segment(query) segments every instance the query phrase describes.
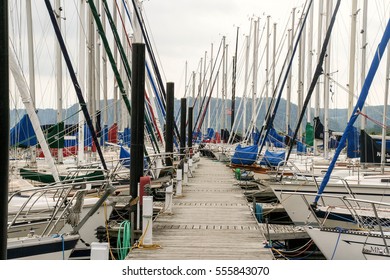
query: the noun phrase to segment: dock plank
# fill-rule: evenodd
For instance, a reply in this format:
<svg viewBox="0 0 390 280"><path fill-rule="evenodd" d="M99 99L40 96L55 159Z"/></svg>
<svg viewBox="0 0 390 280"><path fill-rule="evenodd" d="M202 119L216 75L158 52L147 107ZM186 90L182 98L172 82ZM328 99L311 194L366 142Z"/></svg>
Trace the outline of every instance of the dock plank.
<svg viewBox="0 0 390 280"><path fill-rule="evenodd" d="M267 260L275 259L270 249L264 247L265 236L262 230L258 225L251 211L250 206L245 198L243 190L235 184L234 173L221 162L202 157L186 186L183 186L183 196L173 198L172 214L160 213L153 223L153 243L159 248L151 249L133 249L128 255L126 259L160 260L179 259L252 259Z"/></svg>

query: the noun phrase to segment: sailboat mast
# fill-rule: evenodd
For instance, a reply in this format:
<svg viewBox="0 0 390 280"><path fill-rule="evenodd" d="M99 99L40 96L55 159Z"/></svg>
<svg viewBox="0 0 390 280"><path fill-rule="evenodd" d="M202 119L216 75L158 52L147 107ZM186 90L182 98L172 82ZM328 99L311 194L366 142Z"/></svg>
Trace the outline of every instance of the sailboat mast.
<svg viewBox="0 0 390 280"><path fill-rule="evenodd" d="M106 128L108 125L108 98L107 69L107 54L103 47L102 62L103 63L102 67L103 91L104 106L103 111L103 128ZM105 13L101 13L102 19L102 24L105 31L106 28L106 15ZM104 4L102 1L101 3L101 9L103 12L104 8L103 6ZM104 130L104 133L108 133L108 131Z"/></svg>
<svg viewBox="0 0 390 280"><path fill-rule="evenodd" d="M347 117L351 116L353 108L354 93L355 79L355 64L356 42L356 31L357 9L357 0L353 0L352 2L351 21L350 54L349 67L349 84L348 113Z"/></svg>
<svg viewBox="0 0 390 280"><path fill-rule="evenodd" d="M0 92L2 92L2 102L0 102L0 114L1 118L0 127L1 131L8 132L10 131L10 125L9 123L10 119L9 115L10 111L9 106L9 69L8 54L9 50L8 11L8 1L1 1L0 12L0 88ZM9 137L0 137L0 152L1 156L0 165L2 177L0 175L0 233L2 237L0 243L0 260L7 260L7 237L8 215L8 189L9 167L9 144L10 140Z"/></svg>
<svg viewBox="0 0 390 280"><path fill-rule="evenodd" d="M79 27L79 69L78 74L79 72L79 84L82 92L85 92L85 57L86 45L84 29L85 23L85 0L80 0L79 5L80 26ZM79 105L80 111L78 115L79 119L78 124L78 153L77 160L79 164L84 162L84 127L85 119L83 114L81 110L81 105Z"/></svg>
<svg viewBox="0 0 390 280"><path fill-rule="evenodd" d="M256 106L257 83L257 70L258 50L258 43L257 45L258 39L257 40L258 34L258 23L259 19L258 19L254 21L254 33L253 54L253 68L252 75L253 73L252 82L252 125L253 123L252 128L255 129L256 127L256 122L255 118L256 114L255 110Z"/></svg>
<svg viewBox="0 0 390 280"><path fill-rule="evenodd" d="M269 52L270 46L269 48L270 42L269 43L270 31L270 17L268 14L267 19L267 24L266 47L266 68L265 66L266 74L265 72L266 78L265 90L266 106L264 107L268 108L269 88L269 75L270 77L269 70Z"/></svg>
<svg viewBox="0 0 390 280"><path fill-rule="evenodd" d="M288 134L290 122L290 118L291 114L290 115L291 108L290 103L291 105L291 96L292 76L292 71L289 71L288 76L287 86L287 90L286 115L286 131ZM294 38L295 18L295 12L296 8L293 8L292 13L291 30L289 30L289 45L290 43L289 52L289 56L291 56L293 51L294 45Z"/></svg>
<svg viewBox="0 0 390 280"><path fill-rule="evenodd" d="M248 34L245 38L246 42L245 57L245 74L243 100L243 128L242 135L245 136L246 134L246 127L247 129L246 123L247 117L246 113L247 103L247 94L248 84L249 74L248 76L249 68L249 57L250 43Z"/></svg>
<svg viewBox="0 0 390 280"><path fill-rule="evenodd" d="M57 95L57 123L61 122L63 119L62 110L63 106L63 102L62 79L62 65L61 50L60 46L57 41L55 44L56 64L56 73ZM61 12L62 10L60 0L56 0L55 3L55 10L57 25L58 25L60 30L61 30ZM63 157L62 148L58 147L58 163L62 163L63 161Z"/></svg>
<svg viewBox="0 0 390 280"><path fill-rule="evenodd" d="M208 126L206 127L210 128L211 126L210 121L211 123L211 109L212 111L211 103L209 107L208 108L208 112L207 110L208 116ZM210 62L210 67L214 66L213 65L213 44L211 44ZM210 71L210 79L209 79L211 83L212 79L213 71ZM211 92L210 95L212 94ZM212 90L211 88L210 90Z"/></svg>
<svg viewBox="0 0 390 280"><path fill-rule="evenodd" d="M325 73L324 82L324 155L323 155L326 160L328 157L328 153L329 147L328 149L329 137L329 93L330 89L329 82L329 78L328 76L330 72L330 55L331 47L330 43L331 41L330 39L328 44L327 51L327 56L325 57L324 66L324 75ZM333 5L333 1L332 0L328 0L327 3L326 22L326 26L330 26L329 25L331 14L331 10Z"/></svg>
<svg viewBox="0 0 390 280"><path fill-rule="evenodd" d="M363 84L365 79L366 73L366 60L367 40L367 20L368 4L368 0L364 0L363 3L363 12L362 27L361 31L362 37L361 58L361 71L360 76L361 88ZM366 118L361 118L361 129L364 130L366 125ZM365 113L366 108L363 108L362 112Z"/></svg>
<svg viewBox="0 0 390 280"><path fill-rule="evenodd" d="M387 48L387 54L386 75L385 74L386 79L385 89L384 96L384 100L383 121L382 133L381 152L381 170L382 174L383 174L385 170L386 158L386 137L387 129L386 122L387 124L388 98L389 93L390 73L390 48Z"/></svg>
<svg viewBox="0 0 390 280"><path fill-rule="evenodd" d="M27 26L28 36L28 47L29 69L29 82L30 94L32 101L35 107L36 94L35 91L35 73L34 52L33 30L32 16L31 1L26 1ZM31 161L32 163L36 163L36 147L32 145L31 150Z"/></svg>
<svg viewBox="0 0 390 280"><path fill-rule="evenodd" d="M301 115L303 108L304 85L304 79L305 59L306 55L305 51L306 37L306 24L303 28L300 42L299 43L299 58L298 63L299 67L298 72L298 111ZM297 138L301 141L302 141L302 127L299 127ZM302 12L302 18L305 16Z"/></svg>
<svg viewBox="0 0 390 280"><path fill-rule="evenodd" d="M114 94L114 117L114 123L117 123L119 128L119 118L118 114L119 110L119 105L122 103L119 103L118 92L119 85L116 83L114 83L114 90L113 88ZM113 21L116 26L117 24L117 16L116 1L113 1ZM113 49L113 58L116 64L117 62L118 64L118 48L116 44L114 44Z"/></svg>
<svg viewBox="0 0 390 280"><path fill-rule="evenodd" d="M307 69L307 85L310 85L312 77L312 71L313 51L313 24L314 14L313 10L315 9L310 9L309 14L309 20L308 39L308 49L307 54L308 52ZM307 112L307 122L310 123L311 121L311 99L310 99Z"/></svg>
<svg viewBox="0 0 390 280"><path fill-rule="evenodd" d="M323 11L323 0L319 0L318 15L318 26L317 31L318 29L317 36L317 49L320 50L322 41L322 31ZM314 115L315 117L319 117L320 113L320 88L321 78L319 77L316 88L315 99L314 111ZM317 155L318 153L318 146L317 141L314 136L314 154ZM318 60L319 58L319 53L318 55Z"/></svg>
<svg viewBox="0 0 390 280"><path fill-rule="evenodd" d="M236 92L236 83L237 65L237 59L238 43L239 27L237 27L236 42L235 50L235 54L233 58L233 70L232 89L232 94L231 113L231 132L233 132L233 127L235 115L235 110Z"/></svg>
<svg viewBox="0 0 390 280"><path fill-rule="evenodd" d="M276 41L277 27L277 23L274 23L273 26L273 49L272 56L273 54L272 69L272 80L271 89L272 95L274 92L276 87L275 86L275 80L276 76L275 72L276 62ZM269 97L267 97L266 104L266 108L268 108L270 102L269 101Z"/></svg>
<svg viewBox="0 0 390 280"><path fill-rule="evenodd" d="M224 35L223 38L223 46L222 65L222 103L221 122L221 128L224 132L225 126L226 114L226 102L225 104L226 98L226 82L225 84L226 79L226 75L227 67L226 62L227 50L226 39ZM223 141L224 137L224 133L221 136L221 141Z"/></svg>

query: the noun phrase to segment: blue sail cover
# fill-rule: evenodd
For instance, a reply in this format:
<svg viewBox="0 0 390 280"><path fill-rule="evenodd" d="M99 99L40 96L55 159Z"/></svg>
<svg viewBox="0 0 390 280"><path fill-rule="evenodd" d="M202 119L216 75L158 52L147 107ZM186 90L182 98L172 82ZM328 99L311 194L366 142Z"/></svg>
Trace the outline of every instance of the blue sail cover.
<svg viewBox="0 0 390 280"><path fill-rule="evenodd" d="M345 146L346 140L358 116L357 112L362 110L368 94L375 75L379 66L379 64L386 48L388 42L390 38L390 20L389 20L386 27L385 31L379 44L375 52L370 68L368 72L361 91L359 97L348 122L331 163L330 164L328 169L320 186L316 197L315 198L314 203L317 203L327 184L330 178L330 175L334 168L336 162L341 151Z"/></svg>
<svg viewBox="0 0 390 280"><path fill-rule="evenodd" d="M93 137L92 139L92 134L88 126L86 125L88 124L84 124L84 147L92 147Z"/></svg>
<svg viewBox="0 0 390 280"><path fill-rule="evenodd" d="M356 127L352 127L352 129L348 135L347 138L347 154L348 158L359 158L360 156L360 154L359 149L360 151L359 144L360 134L357 128Z"/></svg>
<svg viewBox="0 0 390 280"><path fill-rule="evenodd" d="M301 142L297 142L297 153L300 154L305 154L307 151L307 145Z"/></svg>
<svg viewBox="0 0 390 280"><path fill-rule="evenodd" d="M123 146L121 146L120 153L119 158L120 156L120 161L123 166L130 169L130 152L126 150ZM144 170L148 168L148 163L146 158L144 156Z"/></svg>
<svg viewBox="0 0 390 280"><path fill-rule="evenodd" d="M214 129L212 128L207 128L207 132L205 136L204 134L204 140L211 140L215 134Z"/></svg>
<svg viewBox="0 0 390 280"><path fill-rule="evenodd" d="M107 141L108 143L108 125L104 125L104 127L101 134L101 140L100 138L101 143L100 144L101 146L105 146L106 144Z"/></svg>
<svg viewBox="0 0 390 280"><path fill-rule="evenodd" d="M256 161L258 150L258 146L256 145L245 147L243 147L239 144L236 148L235 152L231 160L232 165L233 164L250 165L251 165Z"/></svg>
<svg viewBox="0 0 390 280"><path fill-rule="evenodd" d="M129 147L130 147L131 141L131 132L130 128L125 128L123 134L123 145L125 145Z"/></svg>
<svg viewBox="0 0 390 280"><path fill-rule="evenodd" d="M272 152L268 150L266 150L266 151L261 161L260 160L260 165L265 165L270 167L274 167L278 166L279 163L285 159L285 151L279 152Z"/></svg>
<svg viewBox="0 0 390 280"><path fill-rule="evenodd" d="M284 147L285 143L285 137L278 134L276 130L272 127L269 132L269 133L267 137L267 141L268 141L274 145L276 147L280 147L278 148Z"/></svg>
<svg viewBox="0 0 390 280"><path fill-rule="evenodd" d="M37 140L35 132L32 126L31 120L27 114L25 114L19 122L11 129L10 134L10 146L13 146L24 147L24 148L37 145Z"/></svg>

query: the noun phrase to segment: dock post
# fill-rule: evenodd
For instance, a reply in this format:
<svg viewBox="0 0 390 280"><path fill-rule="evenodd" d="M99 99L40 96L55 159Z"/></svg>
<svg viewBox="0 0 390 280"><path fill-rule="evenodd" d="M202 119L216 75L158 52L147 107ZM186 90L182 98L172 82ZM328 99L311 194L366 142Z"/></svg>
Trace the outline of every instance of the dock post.
<svg viewBox="0 0 390 280"><path fill-rule="evenodd" d="M158 157L155 162L156 169L155 174L156 178L159 178L160 173L163 167L163 165L162 158Z"/></svg>
<svg viewBox="0 0 390 280"><path fill-rule="evenodd" d="M166 84L167 91L166 112L166 121L165 138L166 146L165 150L167 154L166 158L165 159L166 166L173 166L173 142L174 136L173 138L174 132L174 83L171 82Z"/></svg>
<svg viewBox="0 0 390 280"><path fill-rule="evenodd" d="M184 163L184 168L183 166L184 174L183 183L184 185L188 185L188 163Z"/></svg>
<svg viewBox="0 0 390 280"><path fill-rule="evenodd" d="M183 174L182 176L183 172L182 169L177 169L176 176L177 181L176 188L176 196L181 196L182 194L182 182Z"/></svg>
<svg viewBox="0 0 390 280"><path fill-rule="evenodd" d="M171 181L169 186L167 188L166 186L165 195L165 200L164 213L171 214L172 214L173 195L173 181Z"/></svg>
<svg viewBox="0 0 390 280"><path fill-rule="evenodd" d="M188 165L190 176L193 177L193 171L194 173L193 166L193 160L191 157L188 161Z"/></svg>
<svg viewBox="0 0 390 280"><path fill-rule="evenodd" d="M151 196L144 196L143 199L143 204L142 211L143 209L142 224L142 229L143 235L142 233L143 238L142 245L146 246L150 246L153 245L153 234L152 230L153 226L153 197Z"/></svg>

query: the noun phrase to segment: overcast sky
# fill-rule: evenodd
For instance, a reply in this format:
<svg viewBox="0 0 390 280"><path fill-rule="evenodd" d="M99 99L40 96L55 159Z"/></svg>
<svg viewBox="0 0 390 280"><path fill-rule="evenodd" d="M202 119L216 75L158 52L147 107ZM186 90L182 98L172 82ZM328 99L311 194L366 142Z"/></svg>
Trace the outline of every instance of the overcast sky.
<svg viewBox="0 0 390 280"><path fill-rule="evenodd" d="M237 27L239 27L239 48L243 48L244 36L249 34L251 18L260 18L260 28L265 26L266 18L270 15L270 23L277 23L277 45L285 35L285 29L290 27L292 9L296 8L295 23L296 27L305 3L310 1L300 0L274 0L270 1L246 0L145 0L143 4L145 16L157 50L167 81L175 82L176 96L183 96L185 81L185 66L187 61L188 77L192 71L196 71L201 58L205 56L206 51L209 60L211 45L214 44L214 55L223 35L226 36L227 44L229 44L229 55L233 56L235 45ZM332 68L334 75L341 87L332 86L336 93L332 100L344 107L346 98L345 92L348 82L349 45L352 1L343 0L337 15L331 45L334 62ZM369 0L368 5L368 23L367 68L371 62L373 53L382 35L390 14L390 0ZM356 73L356 94L359 94L360 74L361 40L362 14L363 0L358 0L357 24ZM317 30L318 0L313 3L314 18L313 27L313 53L317 54ZM379 97L370 97L367 103L380 104L383 99ZM265 39L262 40L260 49L265 47ZM382 86L384 73L378 71L378 76L382 76ZM265 67L261 65L259 72L264 71ZM315 67L316 56L314 56L313 67ZM280 65L283 61L284 57L280 57ZM387 61L382 61L381 66L385 65ZM333 7L337 1L333 0ZM260 81L259 88L261 87L262 81Z"/></svg>
<svg viewBox="0 0 390 280"><path fill-rule="evenodd" d="M292 8L296 8L296 27L306 0L150 0L142 1L144 16L151 39L163 73L164 82L175 82L175 95L178 99L184 95L185 81L185 67L187 62L187 80L193 71L197 71L200 60L207 54L207 60L210 60L211 44L215 55L223 35L229 47L229 57L233 56L235 45L237 28L239 28L238 45L239 59L238 66L242 76L244 61L243 56L244 36L249 34L251 19L260 18L260 28L264 28L268 15L272 24L277 23L277 46L287 37L286 29L290 28ZM33 0L34 41L34 49L36 60L37 91L41 94L37 102L37 107L53 106L56 101L54 75L54 45L56 41L46 8L42 0ZM331 41L333 78L342 86L333 85L336 93L331 99L343 107L346 97L343 89L348 85L348 63L352 0L342 0ZM367 68L371 62L376 47L381 37L390 14L390 0L369 0L368 21ZM18 56L24 57L23 68L28 78L25 22L25 0L10 3L11 24L10 31L13 42L18 50ZM78 1L63 1L63 31L76 71L78 66L78 29L73 28L79 23ZM356 66L360 67L362 12L362 0L358 0ZM313 8L314 15L313 30L313 58L315 61L318 50L317 39L318 32L317 27L318 5L319 0L315 0ZM264 85L264 59L260 57L265 47L265 40L261 38L259 56L261 63L259 70L259 89ZM68 75L65 79L65 93L74 97L66 103L66 107L77 101ZM378 75L382 80L380 90L383 96L384 70L378 71ZM379 95L367 103L383 104L383 100ZM356 70L356 85L360 84L360 70ZM279 58L278 69L286 56L282 53ZM297 76L296 71L293 75L295 85ZM382 68L387 61L381 61ZM243 94L241 89L236 95ZM111 0L109 6L114 6ZM122 0L116 0L119 5ZM241 75L240 82L244 81Z"/></svg>
<svg viewBox="0 0 390 280"><path fill-rule="evenodd" d="M293 6L301 10L306 0L277 0L269 1L247 0L148 0L143 2L144 10L158 52L168 81L174 81L178 88L183 89L185 74L185 63L188 62L188 71L196 71L201 59L207 51L208 60L210 56L212 43L215 54L223 36L226 36L226 42L229 46L231 57L234 53L237 30L239 27L239 46L243 44L245 36L249 34L251 19L260 18L260 26L265 23L267 16L271 16L271 23L276 22L279 28L284 29L290 17Z"/></svg>

